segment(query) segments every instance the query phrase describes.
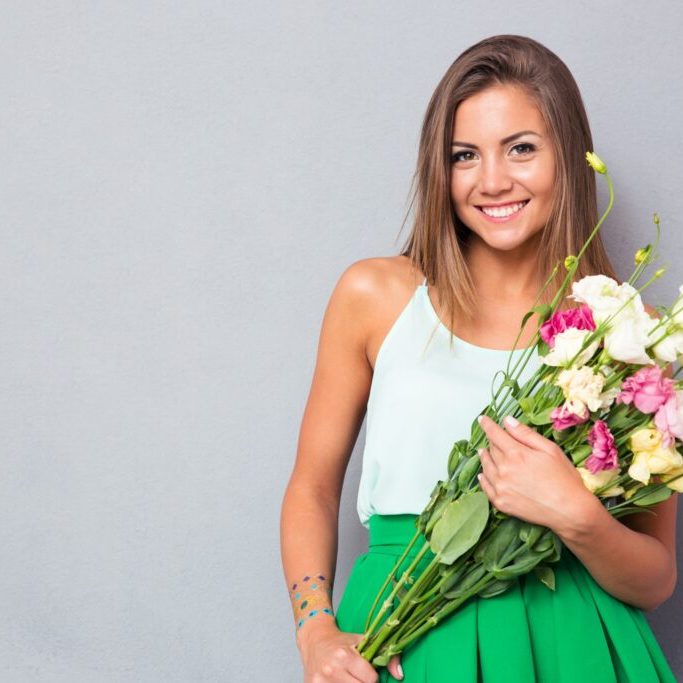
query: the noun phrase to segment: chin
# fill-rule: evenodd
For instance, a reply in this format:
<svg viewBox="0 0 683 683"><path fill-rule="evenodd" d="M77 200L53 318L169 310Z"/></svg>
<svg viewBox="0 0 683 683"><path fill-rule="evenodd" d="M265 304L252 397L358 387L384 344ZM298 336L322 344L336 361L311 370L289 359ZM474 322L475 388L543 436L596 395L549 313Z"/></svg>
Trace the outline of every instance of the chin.
<svg viewBox="0 0 683 683"><path fill-rule="evenodd" d="M492 249L503 251L512 251L523 246L536 236L536 233L520 235L521 234L509 231L514 234L499 234L487 233L483 234L475 233L478 239Z"/></svg>

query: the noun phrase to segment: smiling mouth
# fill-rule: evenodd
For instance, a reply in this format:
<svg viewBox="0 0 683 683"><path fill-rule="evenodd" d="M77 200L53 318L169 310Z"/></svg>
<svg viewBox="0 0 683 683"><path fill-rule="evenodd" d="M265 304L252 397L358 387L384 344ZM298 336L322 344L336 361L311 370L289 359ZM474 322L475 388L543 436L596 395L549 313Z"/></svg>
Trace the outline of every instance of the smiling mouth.
<svg viewBox="0 0 683 683"><path fill-rule="evenodd" d="M476 208L489 217L494 218L505 218L515 214L525 207L530 200L528 199L517 202L495 207L483 205L481 206L476 206Z"/></svg>

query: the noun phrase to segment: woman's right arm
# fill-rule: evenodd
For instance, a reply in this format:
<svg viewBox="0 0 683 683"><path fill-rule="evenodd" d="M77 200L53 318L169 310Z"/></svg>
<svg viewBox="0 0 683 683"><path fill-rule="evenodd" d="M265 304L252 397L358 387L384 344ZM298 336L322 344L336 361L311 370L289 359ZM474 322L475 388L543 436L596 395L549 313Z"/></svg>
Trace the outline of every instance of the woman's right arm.
<svg viewBox="0 0 683 683"><path fill-rule="evenodd" d="M372 325L373 301L377 295L376 279L370 261L360 261L349 267L341 276L332 294L323 319L314 374L300 429L295 465L283 499L280 524L282 562L294 612L296 639L304 666L305 682L360 681L374 682L378 679L374 668L352 648L361 636L340 631L333 616L321 610L332 610L331 595L337 555L339 505L344 476L364 415L373 372L366 354L366 344ZM317 610L317 615L307 618L311 605ZM318 587L315 591L310 587L315 579ZM308 609L300 609L309 597Z"/></svg>

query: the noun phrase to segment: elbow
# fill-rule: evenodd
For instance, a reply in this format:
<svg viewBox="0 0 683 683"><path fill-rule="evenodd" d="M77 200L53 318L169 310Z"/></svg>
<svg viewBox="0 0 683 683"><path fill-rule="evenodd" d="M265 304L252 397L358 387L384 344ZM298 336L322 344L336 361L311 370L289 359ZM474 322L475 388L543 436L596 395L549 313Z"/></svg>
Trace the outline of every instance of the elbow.
<svg viewBox="0 0 683 683"><path fill-rule="evenodd" d="M655 610L671 598L677 586L677 575L675 567L670 575L669 580L662 583L659 589L651 593L649 601L640 607L645 611L650 612Z"/></svg>

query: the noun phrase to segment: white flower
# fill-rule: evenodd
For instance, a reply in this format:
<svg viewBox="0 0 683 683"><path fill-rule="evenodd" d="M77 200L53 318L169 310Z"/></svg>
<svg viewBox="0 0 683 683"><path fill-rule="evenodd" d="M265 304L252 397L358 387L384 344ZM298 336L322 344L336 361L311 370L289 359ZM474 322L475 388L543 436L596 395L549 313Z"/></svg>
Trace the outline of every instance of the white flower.
<svg viewBox="0 0 683 683"><path fill-rule="evenodd" d="M599 325L614 316L609 322L604 339L604 345L607 352L614 359L629 363L650 364L654 362L646 353L646 349L653 340L649 338L649 331L659 322L646 312L638 291L628 283L619 284L613 279L603 275L595 275L585 277L573 284L571 298L578 302L587 304L591 309L595 322Z"/></svg>
<svg viewBox="0 0 683 683"><path fill-rule="evenodd" d="M605 379L602 374L593 372L592 368L584 366L577 369L565 369L560 372L555 384L561 388L565 397L567 410L578 416L584 416L587 409L592 412L599 410L603 405L604 397L602 393Z"/></svg>
<svg viewBox="0 0 683 683"><path fill-rule="evenodd" d="M598 489L603 487L618 478L619 474L619 469L614 469L602 470L594 474L584 467L578 467L577 469L582 477L584 485L593 493ZM599 494L603 497L609 497L625 493L622 486L613 485L607 490Z"/></svg>
<svg viewBox="0 0 683 683"><path fill-rule="evenodd" d="M652 342L649 333L658 321L645 313L639 316L629 317L624 316L622 311L610 324L610 328L605 335L604 342L606 351L612 358L627 363L632 363L644 365L654 363L653 359L647 354L646 349Z"/></svg>
<svg viewBox="0 0 683 683"><path fill-rule="evenodd" d="M591 332L587 330L580 330L576 328L570 328L557 334L554 338L554 345L550 352L541 358L542 362L549 366L558 367L558 366L567 367L572 359L581 349L586 338ZM590 359L597 349L599 345L599 341L594 341L585 348L574 361L572 366L582 366Z"/></svg>
<svg viewBox="0 0 683 683"><path fill-rule="evenodd" d="M679 296L676 301L673 305L671 309L672 313L672 319L678 326L683 327L683 284L679 288Z"/></svg>
<svg viewBox="0 0 683 683"><path fill-rule="evenodd" d="M578 302L587 304L590 308L596 323L602 322L617 311L623 304L633 296L629 304L623 311L627 312L630 308L635 313L644 313L644 307L641 299L636 289L627 283L619 284L613 279L603 275L594 275L584 277L579 281L572 284L572 294L568 296Z"/></svg>
<svg viewBox="0 0 683 683"><path fill-rule="evenodd" d="M678 356L683 353L683 327L670 333L653 347L652 350L657 358L667 362L675 362ZM651 341L662 337L667 331L672 324L677 324L668 316L663 316L661 326L656 330L651 332Z"/></svg>

